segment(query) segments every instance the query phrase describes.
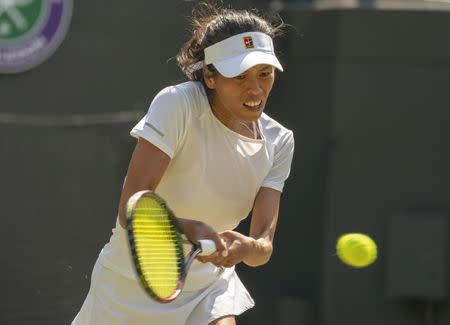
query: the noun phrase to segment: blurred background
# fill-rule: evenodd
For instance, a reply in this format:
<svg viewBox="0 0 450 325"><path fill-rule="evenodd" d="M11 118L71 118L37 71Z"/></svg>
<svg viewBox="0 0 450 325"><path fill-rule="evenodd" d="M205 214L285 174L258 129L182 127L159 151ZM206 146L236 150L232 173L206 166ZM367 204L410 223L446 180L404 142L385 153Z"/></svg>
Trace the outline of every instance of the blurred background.
<svg viewBox="0 0 450 325"><path fill-rule="evenodd" d="M237 319L239 324L322 325L450 325L448 239L450 206L450 1L280 0L224 1L236 8L256 8L277 12L292 28L277 43L285 72L278 75L266 112L295 132L296 150L291 175L285 188L272 261L260 268L238 267L241 278L255 298L256 307ZM135 141L129 135L129 130L145 113L153 97L164 87L184 80L173 59L187 35L188 15L197 1L104 1L34 0L42 7L52 2L55 16L66 19L65 36L54 37L54 47L35 66L16 71L6 64L6 50L20 30L32 29L14 14L16 9L28 19L33 18L24 1L0 1L0 78L0 162L2 234L0 238L2 250L0 323L6 325L41 324L69 324L81 306L89 287L91 270L100 250L109 239L114 224L121 186ZM337 236L348 232L368 233L379 245L379 259L366 269L352 269L339 262L334 254ZM244 232L249 228L247 221L238 227ZM46 26L49 36L53 25L49 22Z"/></svg>

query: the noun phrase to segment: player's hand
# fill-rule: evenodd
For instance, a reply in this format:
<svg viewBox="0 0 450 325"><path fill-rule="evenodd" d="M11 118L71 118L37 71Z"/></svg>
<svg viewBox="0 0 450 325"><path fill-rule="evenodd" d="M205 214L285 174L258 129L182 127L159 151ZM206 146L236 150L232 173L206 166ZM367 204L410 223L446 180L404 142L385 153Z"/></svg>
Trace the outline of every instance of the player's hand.
<svg viewBox="0 0 450 325"><path fill-rule="evenodd" d="M187 219L177 218L178 223L183 229L187 236L195 241L202 239L208 239L214 241L216 248L216 252L210 255L218 254L222 256L227 256L227 245L225 240L213 228L206 224L200 221L193 220ZM196 258L200 260L199 256Z"/></svg>
<svg viewBox="0 0 450 325"><path fill-rule="evenodd" d="M218 251L210 255L197 257L198 260L205 263L210 262L217 266L231 267L243 261L249 253L252 248L253 243L253 239L242 234L234 231L226 231L220 233L220 238L226 242L227 250L227 254L222 254Z"/></svg>

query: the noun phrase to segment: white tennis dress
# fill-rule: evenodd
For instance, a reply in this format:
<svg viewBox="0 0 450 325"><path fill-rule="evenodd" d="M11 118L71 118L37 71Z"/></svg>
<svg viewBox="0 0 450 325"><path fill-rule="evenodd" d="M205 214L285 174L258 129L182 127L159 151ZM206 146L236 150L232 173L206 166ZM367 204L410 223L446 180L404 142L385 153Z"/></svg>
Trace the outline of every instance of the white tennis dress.
<svg viewBox="0 0 450 325"><path fill-rule="evenodd" d="M260 187L268 187L282 192L285 181L289 174L293 155L294 145L293 133L264 113L257 122L262 135L262 139L251 139L230 130L213 115L203 86L198 82L191 81L165 88L154 99L147 114L131 131L132 136L145 138L172 158L156 190L167 202L176 215L183 218L199 220L209 225L219 232L234 229L251 211L255 197ZM163 304L153 301L140 287L132 266L125 230L117 222L110 241L102 250L93 271L89 293L80 311L71 325L132 324L205 325L218 318L228 315L238 315L255 305L252 298L239 279L233 267L227 269L222 273L211 263L204 264L196 261L191 265L182 295L170 304Z"/></svg>

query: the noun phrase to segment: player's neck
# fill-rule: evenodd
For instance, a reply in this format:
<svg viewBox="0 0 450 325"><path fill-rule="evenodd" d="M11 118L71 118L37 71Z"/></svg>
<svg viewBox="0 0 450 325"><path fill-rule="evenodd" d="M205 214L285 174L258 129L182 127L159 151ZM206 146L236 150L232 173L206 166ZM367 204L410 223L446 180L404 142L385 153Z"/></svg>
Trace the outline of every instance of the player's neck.
<svg viewBox="0 0 450 325"><path fill-rule="evenodd" d="M222 107L214 102L213 100L209 99L209 101L212 112L219 121L224 125L231 130L244 136L249 138L258 139L259 135L258 127L256 121L252 121L248 122L242 121L235 116L224 107Z"/></svg>

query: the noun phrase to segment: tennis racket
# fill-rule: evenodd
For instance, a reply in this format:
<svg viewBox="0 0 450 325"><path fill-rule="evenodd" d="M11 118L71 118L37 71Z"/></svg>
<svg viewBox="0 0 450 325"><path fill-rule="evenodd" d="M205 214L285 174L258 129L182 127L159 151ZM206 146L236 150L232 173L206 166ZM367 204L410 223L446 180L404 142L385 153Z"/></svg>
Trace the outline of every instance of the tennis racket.
<svg viewBox="0 0 450 325"><path fill-rule="evenodd" d="M141 284L145 290L151 297L160 302L165 303L173 301L181 292L190 266L197 255L209 255L216 251L215 243L211 240L204 240L194 241L186 236L176 220L173 213L162 198L152 191L144 190L134 194L129 198L126 208L128 237L133 263ZM185 258L182 244L187 241L193 245L189 254Z"/></svg>

